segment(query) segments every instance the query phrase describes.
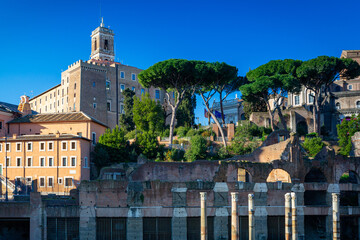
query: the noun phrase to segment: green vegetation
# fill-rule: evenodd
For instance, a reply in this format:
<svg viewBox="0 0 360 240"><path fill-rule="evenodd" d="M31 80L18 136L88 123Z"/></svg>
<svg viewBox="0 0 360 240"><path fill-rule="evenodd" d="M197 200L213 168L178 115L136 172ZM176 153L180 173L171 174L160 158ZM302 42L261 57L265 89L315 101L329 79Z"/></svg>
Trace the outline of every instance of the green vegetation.
<svg viewBox="0 0 360 240"><path fill-rule="evenodd" d="M207 142L202 136L198 135L195 136L190 139L190 149L185 153L185 157L187 160L188 161L194 161L198 159L204 159L206 158Z"/></svg>
<svg viewBox="0 0 360 240"><path fill-rule="evenodd" d="M262 65L255 69L248 72L246 76L249 82L239 88L242 93L242 97L245 101L253 103L259 102L261 101L266 104L270 120L270 124L273 131L275 130L274 117L276 110L277 112L283 129L287 129L285 119L282 114L281 107L285 97L287 96L289 92L300 92L301 86L296 77L296 69L302 62L297 60L285 59L287 60L274 60ZM274 108L272 111L270 104L273 104ZM269 101L273 99L273 103Z"/></svg>
<svg viewBox="0 0 360 240"><path fill-rule="evenodd" d="M161 150L159 144L157 140L157 134L151 131L147 131L149 132L145 132L138 134L135 142L135 146L138 154L142 154L148 158L149 159L154 159L157 157L157 153Z"/></svg>
<svg viewBox="0 0 360 240"><path fill-rule="evenodd" d="M352 137L356 132L360 131L360 121L358 117L352 116L350 120L343 119L343 121L339 124L337 126L338 140L339 138L338 143L340 147L340 151L339 152L340 154L345 156L349 156L352 148L351 136Z"/></svg>
<svg viewBox="0 0 360 240"><path fill-rule="evenodd" d="M164 119L162 116L162 109L161 105L154 100L151 99L149 93L143 95L141 100L135 96L134 98L133 115L133 119L137 129L143 132L152 131L158 133L163 132Z"/></svg>
<svg viewBox="0 0 360 240"><path fill-rule="evenodd" d="M322 150L325 145L322 140L318 135L317 133L310 133L312 134L307 134L307 138L306 136L304 143L302 145L304 149L308 152L309 156L314 157Z"/></svg>
<svg viewBox="0 0 360 240"><path fill-rule="evenodd" d="M95 148L93 152L93 157L95 165L99 168L110 165L114 163L130 161L129 150L130 146L126 143L124 130L116 126L113 130L107 129L105 133L101 137L100 135L99 141Z"/></svg>
<svg viewBox="0 0 360 240"><path fill-rule="evenodd" d="M340 58L324 56L319 56L319 57L303 62L296 70L296 74L301 84L314 93L314 104L313 119L315 119L314 124L314 132L320 134L320 112L319 110L325 103L324 99L320 97L320 94L324 94L326 99L328 95L327 91L330 85L341 76L344 78L354 78L360 75L360 68L359 64L355 61L349 58ZM325 91L321 91L322 87L324 87Z"/></svg>
<svg viewBox="0 0 360 240"><path fill-rule="evenodd" d="M134 130L135 126L135 124L133 120L133 109L134 101L133 97L135 96L135 92L127 88L122 93L122 94L124 97L124 113L120 115L119 123L120 127L126 131L124 132L129 132Z"/></svg>
<svg viewBox="0 0 360 240"><path fill-rule="evenodd" d="M184 97L178 108L176 116L177 123L177 127L181 126L188 127L192 127L195 123L195 111L194 113L196 106L196 96L189 91L185 91Z"/></svg>

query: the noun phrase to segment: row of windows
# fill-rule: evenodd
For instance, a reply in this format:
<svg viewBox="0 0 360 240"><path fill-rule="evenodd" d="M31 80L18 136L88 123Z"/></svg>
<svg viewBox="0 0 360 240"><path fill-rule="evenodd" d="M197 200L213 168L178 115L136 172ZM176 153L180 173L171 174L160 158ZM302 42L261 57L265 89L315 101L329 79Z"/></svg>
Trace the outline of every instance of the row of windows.
<svg viewBox="0 0 360 240"><path fill-rule="evenodd" d="M48 96L46 94L44 101L45 99L45 103L47 103L48 99L48 97L49 95L49 99L52 99L52 97L56 98L56 91L53 91L55 92L49 94ZM37 107L37 102L36 100L32 103L31 104L31 108L33 108L33 106ZM64 97L65 95L65 89L63 88L61 92L61 96ZM43 104L42 103L42 99L40 97L39 99L39 105ZM69 92L68 88L66 88L66 94L70 93ZM58 89L58 96L60 96L60 89ZM64 98L62 98L62 104L64 104ZM75 90L76 88L76 82L74 88ZM58 105L59 107L59 103L60 103L58 99ZM55 107L55 101L54 103L54 109ZM51 106L50 104L50 108L51 110ZM34 106L33 104L34 102Z"/></svg>
<svg viewBox="0 0 360 240"><path fill-rule="evenodd" d="M66 141L62 141L61 144L61 150L63 151L67 151L68 149L68 143L69 145L69 150L73 151L77 150L76 149L77 144L76 141L70 141L70 143L69 143ZM28 142L25 144L26 150L26 151L31 152L33 151L33 142ZM47 150L49 151L53 151L54 149L54 142L52 141L48 142L47 143ZM39 142L39 151L46 151L46 142ZM22 145L24 145L20 142L16 143L16 152L21 152L22 150ZM6 143L6 152L11 152L11 143ZM0 152L2 152L2 148L3 144L1 142L0 144Z"/></svg>
<svg viewBox="0 0 360 240"><path fill-rule="evenodd" d="M42 176L44 177L39 177L38 183L40 188L45 187L54 187L54 177L52 176L47 176L49 177ZM67 187L73 187L73 177L64 177L64 186ZM63 178L58 178L58 183L59 185L63 184Z"/></svg>
<svg viewBox="0 0 360 240"><path fill-rule="evenodd" d="M62 156L61 159L60 166L65 167L76 167L77 165L77 158L76 156L72 156L68 158L67 156ZM47 158L44 156L40 156L39 159L39 167L54 167L55 165L53 156L48 156ZM23 157L16 157L15 162L15 164L11 164L11 157L7 157L6 160L6 166L9 167L13 166L18 167L23 167L22 158ZM24 166L30 167L34 166L33 163L33 157L27 157L26 160L26 165ZM88 160L86 156L84 159L84 164L83 162L84 167L88 167Z"/></svg>
<svg viewBox="0 0 360 240"><path fill-rule="evenodd" d="M339 110L341 109L341 105L338 101L335 105L335 107L338 111ZM360 108L360 101L356 101L356 108Z"/></svg>
<svg viewBox="0 0 360 240"><path fill-rule="evenodd" d="M106 90L110 90L111 86L111 82L108 80L106 80ZM134 81L136 81L136 74L132 73L131 75L131 79ZM125 77L125 72L120 72L120 75L123 80ZM96 87L96 82L93 82L93 87ZM124 86L122 83L121 86ZM75 87L76 89L76 85L75 83Z"/></svg>
<svg viewBox="0 0 360 240"><path fill-rule="evenodd" d="M295 95L294 100L294 105L299 105L300 103L300 97L299 95ZM314 98L315 98L313 94L309 94L308 97L309 100L308 101L309 104L313 104L314 102Z"/></svg>

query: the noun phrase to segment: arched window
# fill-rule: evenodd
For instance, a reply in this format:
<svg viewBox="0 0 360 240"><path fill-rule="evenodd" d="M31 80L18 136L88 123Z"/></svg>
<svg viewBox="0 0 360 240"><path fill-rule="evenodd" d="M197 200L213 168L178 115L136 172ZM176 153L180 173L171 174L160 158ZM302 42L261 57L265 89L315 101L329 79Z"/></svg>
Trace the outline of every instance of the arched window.
<svg viewBox="0 0 360 240"><path fill-rule="evenodd" d="M313 94L309 94L309 103L312 104L314 103L314 95Z"/></svg>
<svg viewBox="0 0 360 240"><path fill-rule="evenodd" d="M273 169L268 176L266 182L277 182L279 181L287 183L291 183L291 178L289 174L285 171L281 169Z"/></svg>
<svg viewBox="0 0 360 240"><path fill-rule="evenodd" d="M335 107L337 110L341 109L340 103L338 103L340 102L336 103Z"/></svg>
<svg viewBox="0 0 360 240"><path fill-rule="evenodd" d="M356 108L360 108L360 101L357 101L356 104Z"/></svg>

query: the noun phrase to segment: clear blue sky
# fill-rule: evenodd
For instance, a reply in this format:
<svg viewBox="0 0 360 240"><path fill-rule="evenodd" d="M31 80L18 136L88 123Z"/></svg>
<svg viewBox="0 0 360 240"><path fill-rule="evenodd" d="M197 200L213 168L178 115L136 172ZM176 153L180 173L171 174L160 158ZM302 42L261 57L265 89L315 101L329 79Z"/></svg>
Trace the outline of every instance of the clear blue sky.
<svg viewBox="0 0 360 240"><path fill-rule="evenodd" d="M110 1L105 0L87 1L35 1L22 0L18 1L2 1L0 19L1 24L0 47L1 51L0 66L0 101L18 104L20 95L25 94L34 96L60 83L60 73L70 64L80 59L87 60L90 54L90 33L100 24L100 9L106 25L115 31L116 60L126 64L145 69L159 61L171 58L180 58L213 61L224 61L239 68L239 75L245 75L247 71L274 59L291 58L305 60L321 55L340 56L342 49L360 49L360 19L357 12L360 8L360 0L325 1L321 0L282 0L246 1L238 0L230 1L194 0L138 1L134 0ZM202 116L204 107L199 98L197 114Z"/></svg>

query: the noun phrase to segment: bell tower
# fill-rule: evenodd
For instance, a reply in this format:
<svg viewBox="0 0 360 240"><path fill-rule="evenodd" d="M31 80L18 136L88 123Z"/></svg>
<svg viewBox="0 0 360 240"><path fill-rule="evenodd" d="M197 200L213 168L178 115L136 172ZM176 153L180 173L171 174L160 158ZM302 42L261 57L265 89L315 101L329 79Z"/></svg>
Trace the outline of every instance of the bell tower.
<svg viewBox="0 0 360 240"><path fill-rule="evenodd" d="M114 61L115 56L114 51L114 35L113 31L108 28L105 27L102 17L102 20L100 26L98 27L92 32L91 37L91 53L90 58L92 59L99 60Z"/></svg>

